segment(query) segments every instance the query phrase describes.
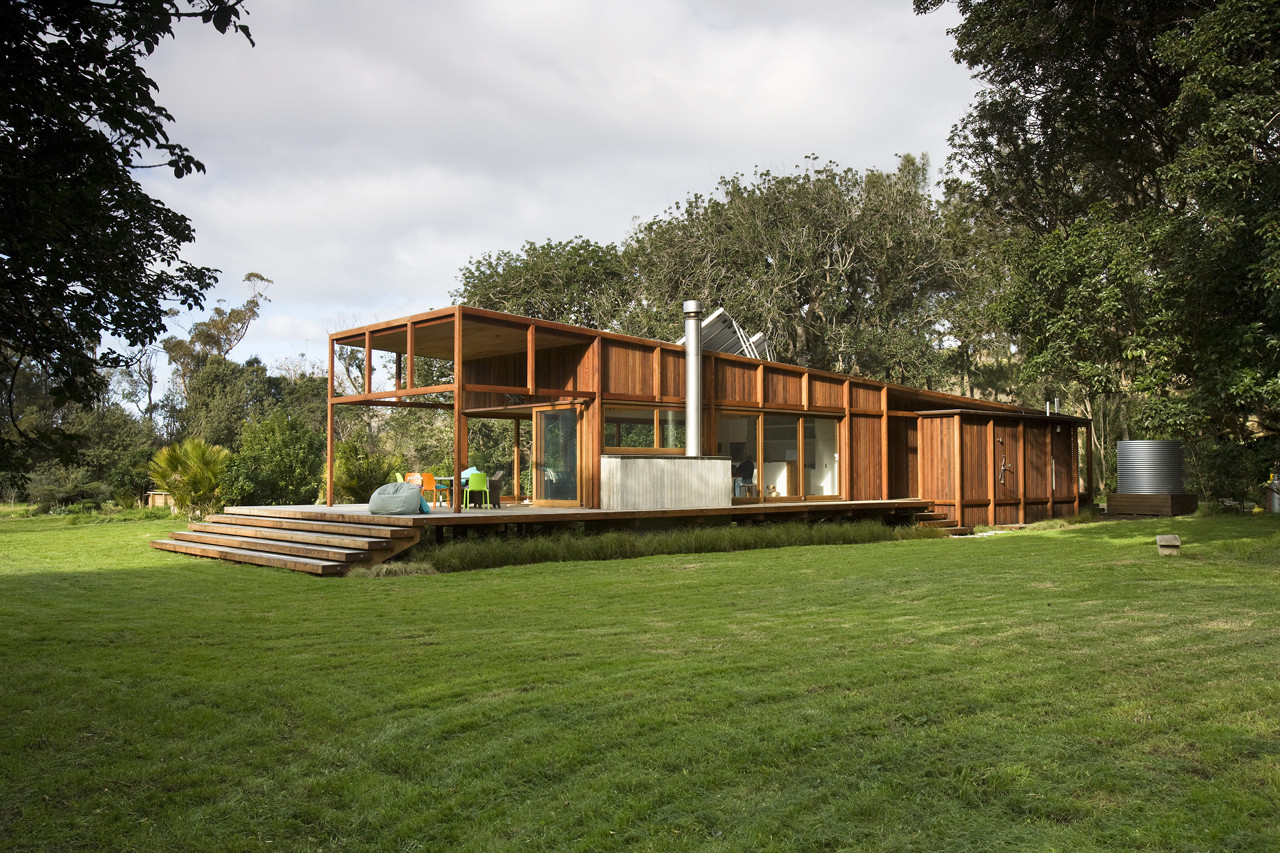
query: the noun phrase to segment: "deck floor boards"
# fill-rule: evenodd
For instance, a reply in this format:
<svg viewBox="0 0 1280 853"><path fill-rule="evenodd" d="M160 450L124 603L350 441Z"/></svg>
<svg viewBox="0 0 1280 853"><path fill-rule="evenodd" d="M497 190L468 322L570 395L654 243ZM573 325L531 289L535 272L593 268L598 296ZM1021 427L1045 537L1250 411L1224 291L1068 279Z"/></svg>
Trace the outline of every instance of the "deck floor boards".
<svg viewBox="0 0 1280 853"><path fill-rule="evenodd" d="M366 504L347 504L328 507L320 505L299 505L272 507L227 507L223 515L266 517L317 521L329 520L345 524L374 524L404 527L469 526L489 526L511 524L568 523L582 521L620 521L715 517L730 519L779 517L871 516L895 512L928 512L932 506L932 502L916 499L894 499L881 501L809 501L739 504L728 507L639 510L606 510L575 507L548 507L523 504L504 504L498 509L469 508L457 513L450 508L436 507L431 513L396 516L371 515Z"/></svg>

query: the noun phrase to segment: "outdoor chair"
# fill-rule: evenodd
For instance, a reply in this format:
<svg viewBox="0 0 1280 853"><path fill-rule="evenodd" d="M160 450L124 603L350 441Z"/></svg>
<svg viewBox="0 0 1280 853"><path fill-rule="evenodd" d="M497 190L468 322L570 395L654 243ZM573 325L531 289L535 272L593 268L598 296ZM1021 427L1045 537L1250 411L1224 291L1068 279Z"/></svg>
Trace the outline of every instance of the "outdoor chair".
<svg viewBox="0 0 1280 853"><path fill-rule="evenodd" d="M495 508L500 507L500 498L502 490L502 482L504 475L504 471L500 468L488 478L488 485L494 496L492 504Z"/></svg>
<svg viewBox="0 0 1280 853"><path fill-rule="evenodd" d="M441 503L448 504L450 497L450 487L445 484L437 482L434 473L424 472L421 476L421 485L424 496L431 492L433 503Z"/></svg>
<svg viewBox="0 0 1280 853"><path fill-rule="evenodd" d="M463 492L463 505L470 505L470 497L472 493L483 494L482 508L487 508L490 503L490 499L488 481L487 475L482 472L476 471L470 474Z"/></svg>
<svg viewBox="0 0 1280 853"><path fill-rule="evenodd" d="M423 474L415 472L411 472L404 475L404 482L415 484L422 488L423 482Z"/></svg>

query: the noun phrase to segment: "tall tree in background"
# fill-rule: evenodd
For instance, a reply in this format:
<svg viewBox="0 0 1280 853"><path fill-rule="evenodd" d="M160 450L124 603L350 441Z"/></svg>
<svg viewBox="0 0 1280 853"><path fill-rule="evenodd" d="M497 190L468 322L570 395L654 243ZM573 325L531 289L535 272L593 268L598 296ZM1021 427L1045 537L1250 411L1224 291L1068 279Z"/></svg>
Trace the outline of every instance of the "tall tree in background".
<svg viewBox="0 0 1280 853"><path fill-rule="evenodd" d="M103 369L123 366L126 356L101 346L104 336L118 337L134 348L152 343L165 329L165 301L198 306L217 272L181 261L180 248L194 238L190 222L144 192L134 177L136 168L160 165L181 177L204 168L186 148L169 140L167 128L173 118L153 97L156 86L139 65L183 18L196 17L224 32L250 33L240 21L242 0L24 0L0 5L0 249L0 472L23 471L36 447L69 449L64 428L25 430L18 407L24 371L38 374L55 404L93 401L107 386Z"/></svg>
<svg viewBox="0 0 1280 853"><path fill-rule="evenodd" d="M1010 227L1008 283L996 300L1005 325L1017 336L1029 374L1077 391L1095 417L1112 398L1130 407L1121 420L1148 437L1179 437L1208 432L1226 441L1280 427L1280 294L1280 77L1280 4L1264 0L1095 2L1091 0L954 0L964 20L954 29L956 58L975 70L987 87L953 133L955 162L977 187L979 201ZM945 0L915 0L917 12L936 10Z"/></svg>
<svg viewBox="0 0 1280 853"><path fill-rule="evenodd" d="M896 172L859 172L829 163L815 167L813 160L790 176L758 171L750 182L739 175L722 179L714 196L694 195L665 214L639 226L623 251L639 282L643 302L667 336L678 333L681 301L692 297L725 309L747 329L765 333L782 361L935 387L944 380L942 305L955 288L954 266L948 263L942 219L928 192L928 162L904 155Z"/></svg>
<svg viewBox="0 0 1280 853"><path fill-rule="evenodd" d="M250 297L242 304L229 309L224 307L224 300L219 300L206 319L193 323L186 339L171 335L161 340L161 345L173 370L173 378L179 394L185 396L193 377L211 357L216 356L226 359L230 353L244 338L249 328L259 315L262 300L271 301L264 295L272 280L256 272L249 272L244 278L251 291Z"/></svg>
<svg viewBox="0 0 1280 853"><path fill-rule="evenodd" d="M456 302L541 319L614 331L633 305L633 290L627 286L626 273L616 246L599 244L579 236L569 241L536 243L529 240L519 252L503 251L482 254L459 271L460 288L450 294Z"/></svg>

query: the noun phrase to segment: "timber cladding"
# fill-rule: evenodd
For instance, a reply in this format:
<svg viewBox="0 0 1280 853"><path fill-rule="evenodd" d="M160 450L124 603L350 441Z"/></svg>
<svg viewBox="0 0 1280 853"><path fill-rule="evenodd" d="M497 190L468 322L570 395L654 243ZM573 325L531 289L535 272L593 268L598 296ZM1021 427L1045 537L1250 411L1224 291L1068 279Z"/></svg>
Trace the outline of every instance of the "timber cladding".
<svg viewBox="0 0 1280 853"><path fill-rule="evenodd" d="M760 403L757 378L759 369L757 365L728 359L718 356L714 361L714 381L715 393L720 400L728 404L755 405Z"/></svg>
<svg viewBox="0 0 1280 853"><path fill-rule="evenodd" d="M536 383L538 387L569 390L584 390L595 385L588 361L588 356L591 346L587 343L574 345L564 346L538 351L535 366Z"/></svg>
<svg viewBox="0 0 1280 853"><path fill-rule="evenodd" d="M918 424L920 467L920 498L938 502L938 511L947 513L948 517L958 521L960 516L955 507L955 468L952 463L955 458L955 424L953 418L922 418Z"/></svg>
<svg viewBox="0 0 1280 853"><path fill-rule="evenodd" d="M803 403L802 390L803 371L797 371L782 369L772 366L765 366L765 403L791 408L800 409Z"/></svg>
<svg viewBox="0 0 1280 853"><path fill-rule="evenodd" d="M920 464L920 433L916 417L890 416L887 418L888 438L886 450L888 454L888 492L886 497L891 499L912 496L919 490Z"/></svg>
<svg viewBox="0 0 1280 853"><path fill-rule="evenodd" d="M962 490L963 498L966 502L979 501L986 505L989 498L989 479L986 475L990 465L990 453L988 431L991 420L961 417L962 452ZM978 523L988 523L984 520Z"/></svg>
<svg viewBox="0 0 1280 853"><path fill-rule="evenodd" d="M810 380L809 400L811 407L843 409L844 405L844 382L826 377L813 376Z"/></svg>
<svg viewBox="0 0 1280 853"><path fill-rule="evenodd" d="M661 362L660 393L665 398L683 398L685 389L685 361L683 352L664 348L661 352Z"/></svg>
<svg viewBox="0 0 1280 853"><path fill-rule="evenodd" d="M935 501L938 510L965 526L1028 523L1077 513L1081 500L1078 485L1078 452L1074 427L1049 420L1013 419L992 414L958 413L920 416L920 498Z"/></svg>
<svg viewBox="0 0 1280 853"><path fill-rule="evenodd" d="M882 388L875 386L871 386L855 382L851 382L850 387L850 408L857 410L880 410L882 406Z"/></svg>
<svg viewBox="0 0 1280 853"><path fill-rule="evenodd" d="M849 419L851 453L850 476L851 500L879 500L884 498L882 487L882 417L851 415Z"/></svg>
<svg viewBox="0 0 1280 853"><path fill-rule="evenodd" d="M603 362L602 389L605 393L650 398L655 396L654 348L630 342L605 340L603 344Z"/></svg>

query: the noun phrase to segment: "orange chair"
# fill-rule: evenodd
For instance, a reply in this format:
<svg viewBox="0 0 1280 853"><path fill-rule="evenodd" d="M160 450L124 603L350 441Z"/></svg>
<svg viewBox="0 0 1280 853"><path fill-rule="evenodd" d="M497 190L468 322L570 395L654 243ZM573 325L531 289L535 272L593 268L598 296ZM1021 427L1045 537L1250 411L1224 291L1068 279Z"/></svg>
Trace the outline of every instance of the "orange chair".
<svg viewBox="0 0 1280 853"><path fill-rule="evenodd" d="M429 492L432 494L433 503L449 505L450 500L450 488L448 485L437 483L434 473L425 472L421 475L421 486L424 496Z"/></svg>

